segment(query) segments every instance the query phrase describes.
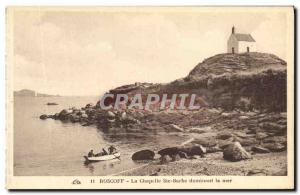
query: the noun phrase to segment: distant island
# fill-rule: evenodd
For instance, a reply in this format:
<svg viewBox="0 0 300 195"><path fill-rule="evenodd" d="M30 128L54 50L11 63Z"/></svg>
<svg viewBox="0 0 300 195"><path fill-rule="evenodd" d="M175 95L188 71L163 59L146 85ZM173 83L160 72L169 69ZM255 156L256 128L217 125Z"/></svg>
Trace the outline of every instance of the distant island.
<svg viewBox="0 0 300 195"><path fill-rule="evenodd" d="M51 95L47 94L39 93L33 90L25 89L21 89L23 90L15 91L14 92L14 96L30 97L58 97L61 95Z"/></svg>

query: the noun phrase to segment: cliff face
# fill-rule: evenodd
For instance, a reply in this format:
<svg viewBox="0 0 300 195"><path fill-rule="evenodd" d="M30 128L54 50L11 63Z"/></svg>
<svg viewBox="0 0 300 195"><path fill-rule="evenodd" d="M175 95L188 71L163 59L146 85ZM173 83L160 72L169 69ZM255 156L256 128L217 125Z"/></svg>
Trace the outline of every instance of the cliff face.
<svg viewBox="0 0 300 195"><path fill-rule="evenodd" d="M260 53L229 54L219 54L209 58L200 63L191 71L187 77L179 79L167 84L139 84L123 86L110 91L110 93L116 94L120 92L124 92L130 95L138 93L145 95L150 93L163 94L165 93L169 95L183 93L196 94L206 103L198 102L201 106L216 107L220 107L226 110L232 110L236 108L247 111L253 110L270 111L286 111L286 82L287 75L286 68L286 62L272 54Z"/></svg>

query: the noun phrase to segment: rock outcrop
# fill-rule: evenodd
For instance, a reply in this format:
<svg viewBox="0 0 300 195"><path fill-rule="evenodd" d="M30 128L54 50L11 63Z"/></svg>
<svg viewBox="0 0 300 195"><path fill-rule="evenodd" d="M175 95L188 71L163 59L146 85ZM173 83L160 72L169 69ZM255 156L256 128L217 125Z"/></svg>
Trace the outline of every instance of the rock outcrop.
<svg viewBox="0 0 300 195"><path fill-rule="evenodd" d="M241 145L239 142L234 142L236 143L231 144L224 149L223 154L223 158L230 161L234 162L244 160L249 159L251 158L251 154L246 151Z"/></svg>
<svg viewBox="0 0 300 195"><path fill-rule="evenodd" d="M178 147L172 147L170 148L165 148L159 151L158 152L159 155L164 156L168 155L169 156L175 155L179 154L179 150L180 151Z"/></svg>
<svg viewBox="0 0 300 195"><path fill-rule="evenodd" d="M45 114L44 114L40 116L40 119L44 120L48 118L49 117Z"/></svg>
<svg viewBox="0 0 300 195"><path fill-rule="evenodd" d="M153 160L155 155L155 153L153 151L149 150L143 150L139 151L133 154L132 156L132 160Z"/></svg>
<svg viewBox="0 0 300 195"><path fill-rule="evenodd" d="M179 151L184 153L188 156L192 156L197 155L203 157L204 157L204 155L206 152L206 148L200 145L193 145L195 146L187 147L179 148Z"/></svg>

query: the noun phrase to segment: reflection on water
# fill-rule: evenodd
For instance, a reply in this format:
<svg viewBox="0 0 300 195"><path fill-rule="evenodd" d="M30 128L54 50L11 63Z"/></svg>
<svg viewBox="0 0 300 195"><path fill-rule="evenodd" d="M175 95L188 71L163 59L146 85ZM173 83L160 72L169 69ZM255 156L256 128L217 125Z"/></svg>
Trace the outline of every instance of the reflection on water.
<svg viewBox="0 0 300 195"><path fill-rule="evenodd" d="M119 128L115 129L103 129L92 126L88 126L84 127L79 124L67 123L62 123L61 121L49 119L40 121L39 116L42 114L51 114L56 113L65 108L74 107L83 107L85 104L98 101L98 97L38 97L34 98L30 97L16 97L14 101L14 175L30 175L34 176L55 175L110 175L138 166L131 159L132 154L138 150L147 149L156 150L183 142L186 139L175 134L167 134L162 132L135 130L131 130ZM110 145L114 145L118 149L121 154L121 160L117 159L108 161L85 164L83 156L93 148L95 153L99 152ZM56 102L60 105L54 106L50 106L44 105L48 102Z"/></svg>
<svg viewBox="0 0 300 195"><path fill-rule="evenodd" d="M97 167L102 166L102 170L110 169L108 170L113 171L114 167L121 164L121 161L118 159L113 159L113 160L97 162L88 162L90 163L84 162L84 166L88 169L91 175L94 175L95 166L93 165L98 164L99 166Z"/></svg>
<svg viewBox="0 0 300 195"><path fill-rule="evenodd" d="M93 167L92 163L84 163L84 166L88 168L89 171L93 176L94 172L94 165Z"/></svg>

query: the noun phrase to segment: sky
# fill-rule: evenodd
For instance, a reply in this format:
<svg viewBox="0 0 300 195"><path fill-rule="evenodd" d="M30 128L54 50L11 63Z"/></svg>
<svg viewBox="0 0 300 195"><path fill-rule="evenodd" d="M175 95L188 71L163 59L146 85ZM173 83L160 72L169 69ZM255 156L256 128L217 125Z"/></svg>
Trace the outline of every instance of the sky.
<svg viewBox="0 0 300 195"><path fill-rule="evenodd" d="M286 49L287 39L287 19L285 11L269 9L262 10L251 8L241 10L237 8L223 9L187 8L107 8L63 9L53 8L49 9L36 7L12 9L9 15L13 30L11 35L13 40L13 90L31 89L41 93L65 95L99 95L110 89L126 84L141 82L166 83L186 76L200 61L219 53L225 53L227 41L231 33L231 28L234 24L237 33L250 33L257 42L257 48L258 52L272 53L285 60L287 53Z"/></svg>

